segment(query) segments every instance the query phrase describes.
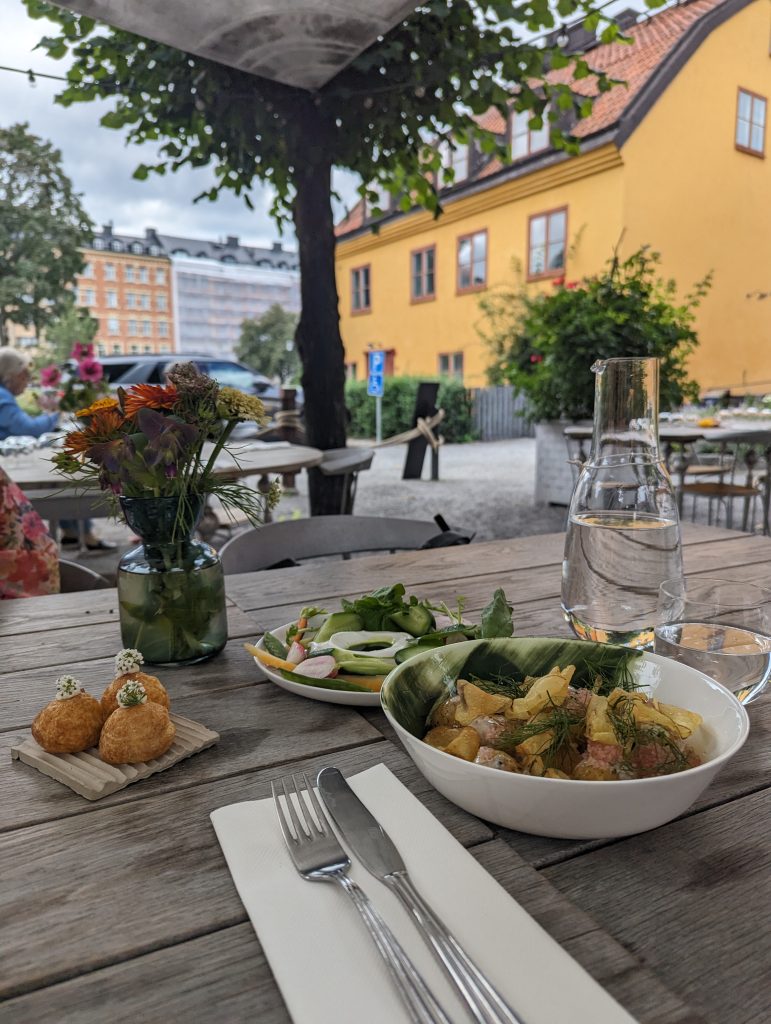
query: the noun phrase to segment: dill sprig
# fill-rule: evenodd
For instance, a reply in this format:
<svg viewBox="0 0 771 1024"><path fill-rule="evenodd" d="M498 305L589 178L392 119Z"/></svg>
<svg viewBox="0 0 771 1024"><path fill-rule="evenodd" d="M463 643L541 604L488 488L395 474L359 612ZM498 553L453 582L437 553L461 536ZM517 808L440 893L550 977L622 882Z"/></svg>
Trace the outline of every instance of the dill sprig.
<svg viewBox="0 0 771 1024"><path fill-rule="evenodd" d="M530 687L519 683L509 676L499 673L486 680L473 674L469 674L469 681L484 691L497 696L502 696L517 699L526 695Z"/></svg>
<svg viewBox="0 0 771 1024"><path fill-rule="evenodd" d="M655 724L641 725L634 718L634 702L626 699L619 699L612 708L608 707L608 717L623 753L619 768L623 771L638 775L641 769L636 757L640 748L652 745L659 747L664 755L652 771L658 775L676 773L689 767L688 757L674 738L664 727Z"/></svg>
<svg viewBox="0 0 771 1024"><path fill-rule="evenodd" d="M496 741L496 746L512 754L514 749L529 738L551 730L553 734L547 746L537 752L542 759L545 767L553 767L560 756L565 754L567 745L576 742L573 733L576 727L581 725L585 719L585 709L557 705L550 701L551 706L548 713L541 712L537 720L522 723L502 734Z"/></svg>
<svg viewBox="0 0 771 1024"><path fill-rule="evenodd" d="M616 687L630 692L638 689L640 685L636 680L631 669L632 663L640 656L640 652L632 649L619 656L618 650L604 650L595 648L584 660L576 659L576 672L571 682L572 687L588 689L602 696L608 696Z"/></svg>

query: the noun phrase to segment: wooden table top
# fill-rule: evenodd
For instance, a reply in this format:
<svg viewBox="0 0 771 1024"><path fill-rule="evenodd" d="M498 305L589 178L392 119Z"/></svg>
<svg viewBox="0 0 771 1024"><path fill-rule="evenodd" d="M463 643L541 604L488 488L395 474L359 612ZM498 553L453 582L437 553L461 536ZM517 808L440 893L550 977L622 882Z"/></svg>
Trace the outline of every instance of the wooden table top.
<svg viewBox="0 0 771 1024"><path fill-rule="evenodd" d="M323 452L315 448L279 442L247 442L234 442L231 447L232 454L223 451L215 464L215 472L222 477L234 477L259 476L297 472L320 464L323 458ZM41 448L28 453L4 457L0 462L12 480L25 490L52 489L67 486L67 482L52 468L50 461L54 448Z"/></svg>
<svg viewBox="0 0 771 1024"><path fill-rule="evenodd" d="M304 603L326 603L401 580L412 592L439 600L465 594L468 612L478 612L501 585L514 603L516 633L568 635L558 607L563 536L547 535L445 549L385 555L228 577L230 642L220 657L196 667L159 671L177 712L220 732L221 742L184 763L91 804L26 765L11 761L9 752L50 697L54 678L67 669L97 695L112 677L112 659L120 643L114 590L4 602L0 619L0 775L2 818L0 841L0 1019L6 1024L94 1024L186 1020L211 1024L288 1024L286 1009L234 887L209 820L210 811L229 802L268 797L271 780L295 769L312 771L334 762L347 774L383 761L526 909L641 1022L658 1024L760 1024L771 1019L767 970L769 860L768 806L770 694L749 706L752 728L747 744L687 815L657 830L621 840L570 841L540 838L488 825L448 803L418 773L377 709L354 709L295 697L263 679L241 642L289 620ZM684 525L686 571L766 582L771 566L771 539Z"/></svg>

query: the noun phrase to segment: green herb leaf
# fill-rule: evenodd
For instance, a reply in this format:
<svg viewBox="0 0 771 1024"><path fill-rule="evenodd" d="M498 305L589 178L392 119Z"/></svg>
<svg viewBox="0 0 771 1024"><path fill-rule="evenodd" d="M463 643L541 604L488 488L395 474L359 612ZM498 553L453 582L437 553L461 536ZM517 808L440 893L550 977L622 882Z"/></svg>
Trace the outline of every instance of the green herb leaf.
<svg viewBox="0 0 771 1024"><path fill-rule="evenodd" d="M268 631L263 634L263 644L268 653L280 659L286 659L288 652L288 647L283 643L271 632Z"/></svg>
<svg viewBox="0 0 771 1024"><path fill-rule="evenodd" d="M512 616L513 606L509 604L502 589L498 588L494 593L492 600L482 611L481 620L481 638L508 637L513 636L513 621Z"/></svg>

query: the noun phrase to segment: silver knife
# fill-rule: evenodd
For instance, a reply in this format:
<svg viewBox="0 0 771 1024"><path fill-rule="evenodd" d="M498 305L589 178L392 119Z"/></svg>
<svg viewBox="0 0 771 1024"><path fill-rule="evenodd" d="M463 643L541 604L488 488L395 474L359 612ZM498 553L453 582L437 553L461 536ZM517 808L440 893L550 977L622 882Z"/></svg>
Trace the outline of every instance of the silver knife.
<svg viewBox="0 0 771 1024"><path fill-rule="evenodd" d="M326 807L346 844L367 870L391 889L408 911L461 998L478 1024L525 1024L522 1018L515 1013L475 964L413 885L398 849L337 768L329 767L321 770L317 778L318 789Z"/></svg>

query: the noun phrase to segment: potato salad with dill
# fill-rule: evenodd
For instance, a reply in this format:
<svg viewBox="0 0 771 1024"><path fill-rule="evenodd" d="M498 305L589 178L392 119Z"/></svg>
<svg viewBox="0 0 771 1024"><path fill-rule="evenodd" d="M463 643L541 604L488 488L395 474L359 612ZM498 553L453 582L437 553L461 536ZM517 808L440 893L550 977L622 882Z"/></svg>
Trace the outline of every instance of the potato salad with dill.
<svg viewBox="0 0 771 1024"><path fill-rule="evenodd" d="M593 781L631 780L675 773L699 765L702 761L687 741L703 722L699 714L658 701L643 693L617 685L610 689L600 673L592 687L570 685L575 673L574 664L561 669L558 665L541 678L524 677L521 682L511 679L458 679L456 694L437 705L429 717L423 741L456 757L502 771L559 779Z"/></svg>

